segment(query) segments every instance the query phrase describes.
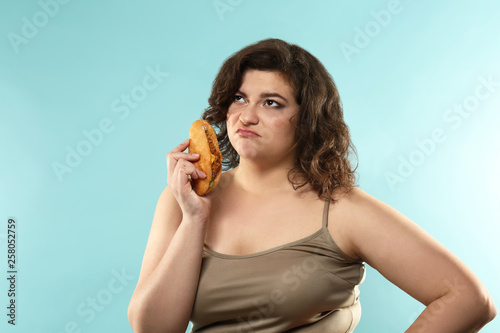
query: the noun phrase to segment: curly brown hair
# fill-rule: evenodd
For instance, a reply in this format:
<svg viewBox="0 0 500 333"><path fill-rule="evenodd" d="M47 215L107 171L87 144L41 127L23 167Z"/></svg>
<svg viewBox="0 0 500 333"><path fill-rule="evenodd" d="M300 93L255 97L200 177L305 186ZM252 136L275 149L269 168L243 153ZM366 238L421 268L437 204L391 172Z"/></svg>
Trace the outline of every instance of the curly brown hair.
<svg viewBox="0 0 500 333"><path fill-rule="evenodd" d="M294 90L296 102L299 106L298 119L295 132L296 144L296 159L293 167L287 175L295 190L309 184L321 199L329 198L335 202L333 195L335 189L340 188L347 194L352 187L360 186L356 183L356 170L359 164L353 169L349 160L352 151L357 158L356 149L351 140L348 126L344 123L342 105L338 91L332 78L320 61L307 51L298 46L279 39L267 39L247 46L226 59L213 83L211 94L208 100L209 104L202 116L217 129L217 136L223 157L224 170L232 169L239 164L239 156L229 141L226 124L227 111L241 85L244 72L249 69L280 72L286 77Z"/></svg>

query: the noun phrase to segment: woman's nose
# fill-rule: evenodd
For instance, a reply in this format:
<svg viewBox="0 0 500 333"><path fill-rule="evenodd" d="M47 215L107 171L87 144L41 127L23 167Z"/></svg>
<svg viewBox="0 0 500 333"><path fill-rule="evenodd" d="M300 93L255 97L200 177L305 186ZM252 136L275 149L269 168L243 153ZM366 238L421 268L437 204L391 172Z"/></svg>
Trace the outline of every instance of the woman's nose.
<svg viewBox="0 0 500 333"><path fill-rule="evenodd" d="M258 109L258 106L252 103L250 103L246 105L246 106L241 112L239 117L241 122L244 124L250 125L253 124L257 124L259 121L257 111L258 113L257 107Z"/></svg>

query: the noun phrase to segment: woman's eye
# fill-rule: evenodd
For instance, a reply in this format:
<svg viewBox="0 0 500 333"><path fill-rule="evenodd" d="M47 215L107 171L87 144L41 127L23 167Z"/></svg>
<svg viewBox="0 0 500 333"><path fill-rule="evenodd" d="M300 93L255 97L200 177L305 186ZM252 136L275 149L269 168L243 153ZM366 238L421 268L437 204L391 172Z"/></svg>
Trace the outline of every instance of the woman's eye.
<svg viewBox="0 0 500 333"><path fill-rule="evenodd" d="M243 97L238 95L235 95L234 97L234 101L238 102L243 101Z"/></svg>
<svg viewBox="0 0 500 333"><path fill-rule="evenodd" d="M267 106L276 107L281 107L281 105L277 102L273 100L266 100L266 104Z"/></svg>

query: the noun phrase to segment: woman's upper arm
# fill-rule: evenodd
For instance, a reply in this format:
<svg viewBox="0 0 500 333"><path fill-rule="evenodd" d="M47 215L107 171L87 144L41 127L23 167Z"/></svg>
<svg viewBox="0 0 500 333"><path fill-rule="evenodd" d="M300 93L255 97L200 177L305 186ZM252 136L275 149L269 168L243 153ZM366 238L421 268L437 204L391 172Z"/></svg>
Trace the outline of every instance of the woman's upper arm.
<svg viewBox="0 0 500 333"><path fill-rule="evenodd" d="M353 250L356 254L390 281L419 301L426 305L449 292L457 294L467 291L478 293L479 301L484 301L488 293L480 281L468 267L450 251L443 246L416 224L397 210L361 190L356 188L348 200L350 215L350 223L346 226Z"/></svg>
<svg viewBox="0 0 500 333"><path fill-rule="evenodd" d="M143 258L141 270L137 285L139 286L143 280L147 278L154 270L160 262L168 247L182 219L182 212L176 200L168 186L163 191L160 196L157 203L149 235Z"/></svg>

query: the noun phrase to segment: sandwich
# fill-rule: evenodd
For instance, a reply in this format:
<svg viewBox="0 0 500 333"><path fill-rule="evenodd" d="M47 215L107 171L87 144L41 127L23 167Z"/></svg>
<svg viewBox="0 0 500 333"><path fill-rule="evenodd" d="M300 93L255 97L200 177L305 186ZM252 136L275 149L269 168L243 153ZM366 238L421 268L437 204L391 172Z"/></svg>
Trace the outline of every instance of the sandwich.
<svg viewBox="0 0 500 333"><path fill-rule="evenodd" d="M193 163L193 164L208 176L204 179L191 179L193 189L200 196L207 194L217 186L222 172L222 155L220 151L216 134L212 126L205 120L197 120L191 125L189 134L190 142L188 149L189 153L195 153L200 155L199 160Z"/></svg>

